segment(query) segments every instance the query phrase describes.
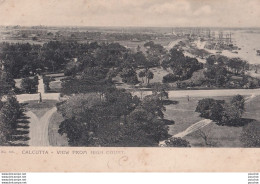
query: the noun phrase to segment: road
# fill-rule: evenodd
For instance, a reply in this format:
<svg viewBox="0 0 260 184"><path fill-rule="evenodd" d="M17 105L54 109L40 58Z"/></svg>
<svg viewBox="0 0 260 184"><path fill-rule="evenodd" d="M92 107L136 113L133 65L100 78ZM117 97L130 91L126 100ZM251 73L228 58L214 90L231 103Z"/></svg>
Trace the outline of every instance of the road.
<svg viewBox="0 0 260 184"><path fill-rule="evenodd" d="M208 97L227 96L231 96L238 95L249 96L253 95L256 96L260 95L260 89L216 89L212 90L173 90L169 91L169 98L185 97L189 96L190 97ZM151 95L152 93L152 91L135 91L131 93L134 95L141 96L141 92L143 96Z"/></svg>
<svg viewBox="0 0 260 184"><path fill-rule="evenodd" d="M176 44L177 44L181 41L185 40L182 38L183 39L179 39L171 41L167 46L164 47L168 50L172 49Z"/></svg>
<svg viewBox="0 0 260 184"><path fill-rule="evenodd" d="M30 125L29 134L30 139L29 142L29 146L49 146L48 128L50 120L53 114L53 113L57 111L56 106L48 111L40 118L37 117L33 112L29 111L25 114L30 118L29 120L30 122L29 127Z"/></svg>

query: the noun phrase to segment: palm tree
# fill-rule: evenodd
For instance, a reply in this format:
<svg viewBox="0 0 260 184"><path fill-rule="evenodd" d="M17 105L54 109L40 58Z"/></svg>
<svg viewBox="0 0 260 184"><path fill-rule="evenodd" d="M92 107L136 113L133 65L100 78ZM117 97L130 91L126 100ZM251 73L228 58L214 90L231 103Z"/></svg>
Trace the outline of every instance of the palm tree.
<svg viewBox="0 0 260 184"><path fill-rule="evenodd" d="M154 76L153 71L152 73L149 69L146 74L147 80L148 85L151 78L152 80Z"/></svg>

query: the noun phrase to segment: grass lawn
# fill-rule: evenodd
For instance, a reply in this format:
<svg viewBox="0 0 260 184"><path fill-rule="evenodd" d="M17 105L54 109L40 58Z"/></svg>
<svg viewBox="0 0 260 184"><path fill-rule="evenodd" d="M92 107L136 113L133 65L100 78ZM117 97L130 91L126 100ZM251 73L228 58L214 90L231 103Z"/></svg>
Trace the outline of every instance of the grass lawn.
<svg viewBox="0 0 260 184"><path fill-rule="evenodd" d="M216 125L214 122L209 125L205 127L204 127L200 130L207 135L209 142L211 142L214 147L242 147L242 144L240 140L240 135L242 131L243 127L234 127L222 126ZM206 146L205 142L199 132L194 132L184 137L184 139L188 140L194 148L195 147L202 147Z"/></svg>
<svg viewBox="0 0 260 184"><path fill-rule="evenodd" d="M61 81L56 79L55 81L50 82L50 88L51 90L49 91L60 92L61 88L62 88L61 84L62 82Z"/></svg>
<svg viewBox="0 0 260 184"><path fill-rule="evenodd" d="M55 107L55 106L58 101L52 100L44 100L40 103L39 104L37 100L33 100L35 101L31 101L23 102L28 105L25 106L28 111L32 111L38 118L42 117L45 113L53 107Z"/></svg>
<svg viewBox="0 0 260 184"><path fill-rule="evenodd" d="M175 124L169 126L169 134L174 135L183 131L195 123L203 119L203 118L199 117L199 113L196 113L195 111L198 101L203 98L193 97L188 101L187 98L175 98L170 100L175 100L179 102L178 104L174 105L170 105L166 106L165 118L170 120L174 120ZM216 125L214 122L209 125L203 128L202 127L202 131L208 135L209 141L214 143L218 147L241 147L242 145L240 141L240 135L243 127L234 127L222 126ZM202 147L206 145L204 141L198 132L194 132L184 137L184 138L190 142L193 147ZM229 101L231 97L214 97L214 99L223 100ZM252 102L257 104L252 107L251 103L250 107L257 110L258 103L253 100ZM247 113L249 111L252 109L247 109ZM248 116L244 118L249 118ZM259 100L260 102L260 97Z"/></svg>
<svg viewBox="0 0 260 184"><path fill-rule="evenodd" d="M61 114L57 112L55 112L52 117L51 117L49 126L48 128L49 142L51 146L68 146L68 142L65 134L61 136L58 132L59 126L60 124L63 120L63 118Z"/></svg>
<svg viewBox="0 0 260 184"><path fill-rule="evenodd" d="M251 100L248 102L247 102L245 106L246 112L245 112L243 117L246 118L254 119L260 121L260 110L259 112L260 106L260 96L257 96Z"/></svg>

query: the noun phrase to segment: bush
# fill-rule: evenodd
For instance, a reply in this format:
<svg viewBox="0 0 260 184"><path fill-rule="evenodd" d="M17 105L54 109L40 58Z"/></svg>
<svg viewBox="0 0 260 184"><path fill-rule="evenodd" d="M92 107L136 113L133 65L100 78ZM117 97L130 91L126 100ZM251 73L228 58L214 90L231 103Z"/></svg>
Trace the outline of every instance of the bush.
<svg viewBox="0 0 260 184"><path fill-rule="evenodd" d="M175 137L171 137L171 138L165 141L166 146L169 147L191 147L189 142L181 138Z"/></svg>

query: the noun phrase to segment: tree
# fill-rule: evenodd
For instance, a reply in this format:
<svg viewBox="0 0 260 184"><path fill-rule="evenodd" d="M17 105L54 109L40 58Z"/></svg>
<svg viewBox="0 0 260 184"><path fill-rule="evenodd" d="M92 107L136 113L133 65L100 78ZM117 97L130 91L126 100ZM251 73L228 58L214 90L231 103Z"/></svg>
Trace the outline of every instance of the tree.
<svg viewBox="0 0 260 184"><path fill-rule="evenodd" d="M241 95L238 95L234 96L231 100L231 104L237 107L241 114L242 116L242 114L245 110L245 106L244 108L245 104L245 100L243 96Z"/></svg>
<svg viewBox="0 0 260 184"><path fill-rule="evenodd" d="M121 78L122 76L122 81L129 84L137 84L139 82L137 76L137 75L134 69L130 67L128 68L123 68L122 72L120 74Z"/></svg>
<svg viewBox="0 0 260 184"><path fill-rule="evenodd" d="M152 87L152 90L153 94L158 96L161 101L163 100L163 98L169 99L168 98L168 92L169 86L167 84L155 83L154 83Z"/></svg>
<svg viewBox="0 0 260 184"><path fill-rule="evenodd" d="M149 96L145 96L143 100L141 106L142 104L142 108L146 110L148 112L154 115L155 116L160 117L162 120L164 116L163 110L164 111L166 110L164 106L163 107L163 102L161 101L157 95L147 95Z"/></svg>
<svg viewBox="0 0 260 184"><path fill-rule="evenodd" d="M140 66L145 67L147 68L147 64L148 62L146 57L142 51L138 52L134 54L133 55L134 62L136 63L136 66Z"/></svg>
<svg viewBox="0 0 260 184"><path fill-rule="evenodd" d="M73 146L158 146L159 141L168 137L168 127L160 120L158 120L158 114L154 108L150 109L147 108L148 103L142 104L139 98L132 95L124 90L121 90L114 88L107 90L104 94L104 98L101 102L98 97L92 95L88 96L87 94L76 95L69 99L65 102L58 104L58 111L61 112L65 120L61 124L59 128L59 133L62 134L66 133L69 140L69 144Z"/></svg>
<svg viewBox="0 0 260 184"><path fill-rule="evenodd" d="M105 92L106 106L108 107L109 105L110 109L110 115L114 115L118 117L124 116L123 117L123 122L126 123L126 117L140 104L140 99L136 96L132 96L132 94L121 89L111 88Z"/></svg>
<svg viewBox="0 0 260 184"><path fill-rule="evenodd" d="M231 102L227 102L220 100L216 100L209 98L199 100L196 110L196 112L199 112L201 117L205 118L210 119L217 122L217 124L224 125L234 126L238 124L241 118L244 111L244 100L243 96L239 95L233 97L230 101Z"/></svg>
<svg viewBox="0 0 260 184"><path fill-rule="evenodd" d="M170 50L170 55L168 59L164 59L162 63L162 65L164 69L169 68L172 70L174 75L176 76L177 80L185 80L191 78L193 73L203 68L203 64L199 62L198 61L196 58L187 57L187 56L185 57L182 51L175 48L174 48Z"/></svg>
<svg viewBox="0 0 260 184"><path fill-rule="evenodd" d="M127 129L128 134L127 139L131 138L129 139L134 143L137 144L132 146L158 146L159 142L160 141L168 138L168 127L164 125L163 121L158 120L156 116L155 116L149 112L142 108L136 108L129 116L127 122L128 122L126 127Z"/></svg>
<svg viewBox="0 0 260 184"><path fill-rule="evenodd" d="M145 75L145 71L140 71L138 75L141 79L142 77L142 83L144 83L143 77L144 79Z"/></svg>
<svg viewBox="0 0 260 184"><path fill-rule="evenodd" d="M68 50L71 49L67 47L69 46L59 41L51 41L49 42L44 44L42 50L42 54L45 67L47 67L49 71L55 72L56 71L60 69L64 68L67 61L66 59L68 59L72 57L70 52L69 54Z"/></svg>
<svg viewBox="0 0 260 184"><path fill-rule="evenodd" d="M152 79L153 79L154 76L153 71L152 73L149 69L146 73L147 82L149 85L149 81Z"/></svg>
<svg viewBox="0 0 260 184"><path fill-rule="evenodd" d="M16 98L16 97L8 95L7 98L8 99L4 102L0 102L3 104L0 104L0 145L8 145L11 140L12 136L16 130L18 123L18 121L17 121L21 116L23 112L23 108L20 105Z"/></svg>
<svg viewBox="0 0 260 184"><path fill-rule="evenodd" d="M33 79L31 79L27 77L27 78L22 79L21 86L22 90L26 92L27 93L35 93L37 91L37 87L38 79L37 81Z"/></svg>
<svg viewBox="0 0 260 184"><path fill-rule="evenodd" d="M63 80L62 85L62 90L61 88L62 93L67 94L87 93L91 92L95 92L100 94L100 98L102 96L103 92L106 88L113 87L113 84L111 79L108 75L108 70L98 66L96 67L88 67L84 69L80 76L81 77L70 77L67 79Z"/></svg>
<svg viewBox="0 0 260 184"><path fill-rule="evenodd" d="M225 103L223 102L225 101L218 101L211 98L204 98L206 99L199 100L198 104L195 111L200 113L200 116L209 119L213 119L221 121L220 120L221 117L219 117L221 114L223 110L222 111L221 104Z"/></svg>
<svg viewBox="0 0 260 184"><path fill-rule="evenodd" d="M4 71L0 70L0 97L1 99L2 95L5 95L9 93L15 86L15 82L10 74Z"/></svg>

